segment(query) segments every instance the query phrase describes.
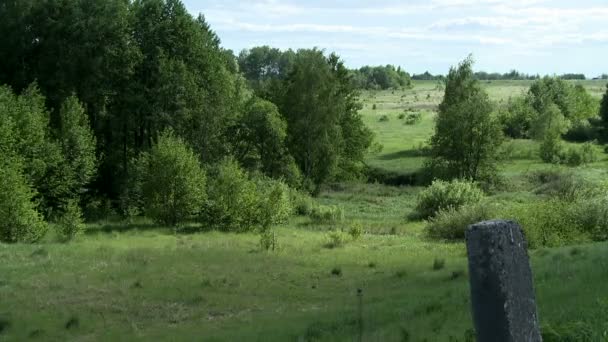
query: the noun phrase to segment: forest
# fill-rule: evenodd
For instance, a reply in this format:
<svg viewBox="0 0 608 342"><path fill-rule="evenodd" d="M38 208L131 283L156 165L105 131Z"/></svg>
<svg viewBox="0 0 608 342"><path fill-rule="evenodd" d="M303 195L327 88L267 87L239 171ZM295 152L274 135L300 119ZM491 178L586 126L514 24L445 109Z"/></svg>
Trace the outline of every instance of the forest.
<svg viewBox="0 0 608 342"><path fill-rule="evenodd" d="M474 341L470 317L464 238L469 225L496 217L520 222L530 249L545 341L601 341L607 334L608 298L603 287L608 278L608 145L608 86L605 75L591 79L580 73L546 76L475 71L475 55L454 63L446 75L412 74L395 64L349 68L339 55L315 47L283 50L264 45L236 52L226 49L203 14L194 17L180 0L0 1L0 299L0 339L185 340L327 340ZM357 304L356 289L363 291L364 304Z"/></svg>

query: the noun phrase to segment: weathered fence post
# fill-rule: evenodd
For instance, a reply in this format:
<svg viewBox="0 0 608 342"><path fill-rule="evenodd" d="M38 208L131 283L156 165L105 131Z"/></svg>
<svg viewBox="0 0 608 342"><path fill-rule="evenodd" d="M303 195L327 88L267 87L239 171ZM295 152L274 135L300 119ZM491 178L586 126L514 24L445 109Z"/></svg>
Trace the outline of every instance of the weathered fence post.
<svg viewBox="0 0 608 342"><path fill-rule="evenodd" d="M477 341L482 342L490 341L495 342L531 342L542 341L540 333L532 279L532 275L527 252L527 245L520 226L512 221L501 221L497 220L478 223L470 226L466 234L466 241L468 254L471 295L474 322L477 335Z"/></svg>

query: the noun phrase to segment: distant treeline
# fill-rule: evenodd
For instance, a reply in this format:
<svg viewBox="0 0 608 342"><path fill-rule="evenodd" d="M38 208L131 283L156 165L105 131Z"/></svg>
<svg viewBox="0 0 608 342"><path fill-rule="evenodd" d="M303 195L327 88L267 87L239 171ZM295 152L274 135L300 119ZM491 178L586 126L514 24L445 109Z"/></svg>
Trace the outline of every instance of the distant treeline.
<svg viewBox="0 0 608 342"><path fill-rule="evenodd" d="M478 80L537 80L542 78L539 74L533 75L523 73L513 70L507 73L491 73L483 71L475 72L473 77ZM446 77L443 75L433 75L427 71L421 74L415 74L411 76L411 80L442 80ZM572 73L567 73L556 77L566 80L586 80L587 78L584 74ZM605 74L597 78L608 79L608 75Z"/></svg>
<svg viewBox="0 0 608 342"><path fill-rule="evenodd" d="M409 74L401 69L401 67L396 67L392 65L387 65L385 66L365 66L357 70L351 70L351 74L356 87L362 89L383 89L381 90L402 88L411 86L411 78Z"/></svg>

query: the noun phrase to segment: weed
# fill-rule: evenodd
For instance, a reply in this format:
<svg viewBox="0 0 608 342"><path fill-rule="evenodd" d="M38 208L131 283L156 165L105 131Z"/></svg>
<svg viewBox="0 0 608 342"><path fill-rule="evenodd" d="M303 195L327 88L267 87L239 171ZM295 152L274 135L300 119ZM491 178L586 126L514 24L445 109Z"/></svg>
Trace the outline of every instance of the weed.
<svg viewBox="0 0 608 342"><path fill-rule="evenodd" d="M434 259L432 270L437 271L443 269L445 266L445 259L437 258Z"/></svg>

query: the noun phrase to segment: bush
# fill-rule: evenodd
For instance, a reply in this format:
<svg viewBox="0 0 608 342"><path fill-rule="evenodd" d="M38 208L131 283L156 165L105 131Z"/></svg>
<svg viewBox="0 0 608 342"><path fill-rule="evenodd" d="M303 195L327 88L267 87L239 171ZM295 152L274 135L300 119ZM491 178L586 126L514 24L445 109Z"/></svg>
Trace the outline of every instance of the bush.
<svg viewBox="0 0 608 342"><path fill-rule="evenodd" d="M315 202L309 195L299 192L295 190L291 190L291 200L296 214L302 216L307 216L311 214L315 206Z"/></svg>
<svg viewBox="0 0 608 342"><path fill-rule="evenodd" d="M576 223L578 229L588 234L594 241L604 241L608 240L608 197L604 196L595 198L581 200L570 205L567 211L567 215Z"/></svg>
<svg viewBox="0 0 608 342"><path fill-rule="evenodd" d="M405 124L408 125L414 125L420 122L422 118L422 114L419 112L412 112L407 115L405 119Z"/></svg>
<svg viewBox="0 0 608 342"><path fill-rule="evenodd" d="M256 178L257 208L255 215L257 216L257 222L261 227L263 231L267 230L274 224L284 223L291 215L293 211L293 207L291 203L290 194L290 190L287 185L280 181L264 177Z"/></svg>
<svg viewBox="0 0 608 342"><path fill-rule="evenodd" d="M359 239L363 233L363 228L361 224L359 223L353 223L350 228L349 230L349 234L352 238L355 241Z"/></svg>
<svg viewBox="0 0 608 342"><path fill-rule="evenodd" d="M133 192L139 193L146 214L157 222L173 226L192 218L199 213L205 199L205 190L206 176L196 156L183 140L175 136L170 132L164 132L160 137L149 153L143 153L137 161L137 170L138 176L134 187L139 188Z"/></svg>
<svg viewBox="0 0 608 342"><path fill-rule="evenodd" d="M390 120L388 115L383 115L379 118L379 122L388 122Z"/></svg>
<svg viewBox="0 0 608 342"><path fill-rule="evenodd" d="M454 180L449 182L437 180L419 194L415 211L416 215L415 218L428 218L434 216L439 210L451 208L458 209L465 205L475 204L480 202L484 196L483 192L478 187L475 183L461 180Z"/></svg>
<svg viewBox="0 0 608 342"><path fill-rule="evenodd" d="M403 120L406 116L406 114L405 113L401 113L398 115L398 119Z"/></svg>
<svg viewBox="0 0 608 342"><path fill-rule="evenodd" d="M538 187L533 191L537 194L546 195L568 201L574 201L585 198L593 198L605 194L608 190L607 185L603 183L594 182L578 177L573 173L568 171L554 170L545 170L531 173L528 177L534 183L538 184Z"/></svg>
<svg viewBox="0 0 608 342"><path fill-rule="evenodd" d="M347 244L348 240L348 235L341 231L337 230L329 233L327 235L328 242L325 245L326 248L332 248L330 249L342 247Z"/></svg>
<svg viewBox="0 0 608 342"><path fill-rule="evenodd" d="M60 237L65 241L69 241L73 239L84 231L85 227L82 216L82 212L76 200L71 200L63 207L63 214L58 223L58 232Z"/></svg>
<svg viewBox="0 0 608 342"><path fill-rule="evenodd" d="M258 227L264 232L270 229L272 225L285 222L293 211L291 196L289 187L281 181L274 180L264 176L256 176L252 180L242 168L232 159L228 158L217 165L212 172L208 189L208 199L204 206L202 217L203 224L211 228L227 231L243 232L252 230Z"/></svg>
<svg viewBox="0 0 608 342"><path fill-rule="evenodd" d="M586 143L576 147L571 147L567 149L562 159L564 163L570 166L578 166L587 164L595 162L599 159L596 151L591 143Z"/></svg>
<svg viewBox="0 0 608 342"><path fill-rule="evenodd" d="M570 214L570 202L557 199L550 199L534 203L518 204L506 208L498 215L502 218L516 221L522 226L530 248L546 247L555 247L562 246L567 244L583 242L588 240L588 235L580 229L580 225L576 222L576 218Z"/></svg>
<svg viewBox="0 0 608 342"><path fill-rule="evenodd" d="M472 205L464 206L459 209L449 208L439 210L435 216L429 220L426 230L429 237L437 239L454 240L464 240L466 231L470 225L495 218L495 210L489 205L483 204Z"/></svg>
<svg viewBox="0 0 608 342"><path fill-rule="evenodd" d="M42 238L46 232L48 227L37 210L33 200L34 192L27 184L18 162L11 159L0 160L0 242L11 243L21 242L30 243L35 242Z"/></svg>
<svg viewBox="0 0 608 342"><path fill-rule="evenodd" d="M310 217L312 221L318 224L333 224L341 222L344 220L344 212L342 208L337 206L327 206L319 205L314 208L311 213Z"/></svg>
<svg viewBox="0 0 608 342"><path fill-rule="evenodd" d="M270 250L274 250L273 251L277 248L278 244L276 236L276 234L273 230L269 229L263 231L260 235L260 245L261 249L266 251Z"/></svg>
<svg viewBox="0 0 608 342"><path fill-rule="evenodd" d="M233 231L240 232L252 230L256 224L257 217L258 196L256 184L249 179L245 171L241 169L237 162L230 158L226 158L212 169L210 179L208 183L208 198L204 205L201 217L203 224L211 228L218 229L222 231Z"/></svg>
<svg viewBox="0 0 608 342"><path fill-rule="evenodd" d="M569 129L564 136L563 136L565 140L575 142L588 142L593 141L600 138L599 130L600 131L595 122L597 120L592 120L594 124L588 120L583 120L585 121L578 122Z"/></svg>

